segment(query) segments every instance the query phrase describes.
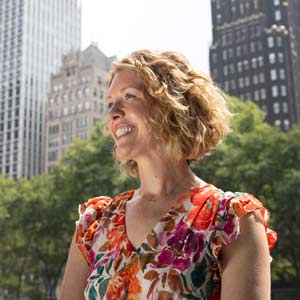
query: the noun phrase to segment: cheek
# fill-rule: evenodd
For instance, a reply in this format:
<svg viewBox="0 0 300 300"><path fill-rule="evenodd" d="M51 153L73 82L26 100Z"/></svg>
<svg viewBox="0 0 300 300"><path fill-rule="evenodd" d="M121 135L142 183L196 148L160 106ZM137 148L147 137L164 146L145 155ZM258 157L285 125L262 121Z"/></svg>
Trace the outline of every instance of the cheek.
<svg viewBox="0 0 300 300"><path fill-rule="evenodd" d="M105 133L114 139L114 137L112 131L112 127L109 121L107 121L106 126Z"/></svg>

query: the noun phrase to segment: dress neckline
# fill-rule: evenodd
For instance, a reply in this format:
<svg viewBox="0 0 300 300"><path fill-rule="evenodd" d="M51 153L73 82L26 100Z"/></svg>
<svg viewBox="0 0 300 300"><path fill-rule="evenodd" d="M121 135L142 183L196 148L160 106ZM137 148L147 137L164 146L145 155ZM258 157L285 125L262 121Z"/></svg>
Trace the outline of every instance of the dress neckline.
<svg viewBox="0 0 300 300"><path fill-rule="evenodd" d="M190 188L184 193L177 198L166 213L164 213L160 219L155 224L147 234L141 243L138 247L135 247L130 240L127 233L126 222L126 217L127 213L126 212L127 202L131 200L133 196L137 189L132 189L128 191L125 193L125 197L120 208L121 209L122 209L124 214L123 223L123 229L127 244L127 249L135 253L139 253L141 250L142 246L146 243L148 239L152 234L157 232L155 230L158 226L163 220L165 218L180 205L188 199L190 199L191 194L194 192L198 192L202 191L207 188L211 187L215 187L211 184L207 183L203 185L198 187L192 187Z"/></svg>

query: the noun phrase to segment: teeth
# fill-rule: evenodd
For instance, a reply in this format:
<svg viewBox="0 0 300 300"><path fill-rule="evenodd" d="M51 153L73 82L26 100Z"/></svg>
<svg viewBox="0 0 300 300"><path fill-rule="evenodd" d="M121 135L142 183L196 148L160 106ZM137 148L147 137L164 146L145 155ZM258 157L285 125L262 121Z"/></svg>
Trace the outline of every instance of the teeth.
<svg viewBox="0 0 300 300"><path fill-rule="evenodd" d="M132 128L130 127L122 127L124 128L119 128L116 132L116 136L119 137L126 134L127 133L132 131Z"/></svg>

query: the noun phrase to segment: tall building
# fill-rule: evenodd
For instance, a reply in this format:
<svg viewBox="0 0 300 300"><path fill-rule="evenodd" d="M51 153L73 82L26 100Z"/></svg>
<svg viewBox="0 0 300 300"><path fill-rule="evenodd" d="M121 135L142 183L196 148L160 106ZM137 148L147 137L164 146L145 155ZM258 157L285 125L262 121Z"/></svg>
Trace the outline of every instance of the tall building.
<svg viewBox="0 0 300 300"><path fill-rule="evenodd" d="M98 120L104 119L106 114L105 96L107 89L107 79L111 64L116 57L107 57L98 49L96 45L91 45L82 52L72 50L64 57L61 71L51 77L51 89L49 94L47 103L46 142L45 169L47 173L54 166L63 155L75 138L86 139Z"/></svg>
<svg viewBox="0 0 300 300"><path fill-rule="evenodd" d="M58 71L61 63L62 55L72 48L80 49L81 37L81 8L80 0L0 0L0 169L1 173L13 178L22 176L30 178L43 172L45 115L45 106L50 74Z"/></svg>
<svg viewBox="0 0 300 300"><path fill-rule="evenodd" d="M210 67L213 78L228 94L236 96L243 100L251 99L260 106L266 113L266 121L280 127L284 130L288 130L293 122L300 124L300 0L272 0L268 1L252 0L211 0L213 31L213 40L210 50Z"/></svg>

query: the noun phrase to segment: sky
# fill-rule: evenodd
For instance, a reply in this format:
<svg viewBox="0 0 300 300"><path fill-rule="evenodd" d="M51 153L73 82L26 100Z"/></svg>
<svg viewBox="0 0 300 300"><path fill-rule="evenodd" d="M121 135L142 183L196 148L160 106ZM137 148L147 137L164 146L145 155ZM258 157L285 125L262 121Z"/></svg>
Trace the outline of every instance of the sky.
<svg viewBox="0 0 300 300"><path fill-rule="evenodd" d="M132 51L140 49L169 50L177 51L185 55L194 68L205 72L209 72L209 62L208 53L211 42L211 21L210 0L82 0L82 49L86 48L93 42L97 43L98 47L108 56L116 55L119 59Z"/></svg>

